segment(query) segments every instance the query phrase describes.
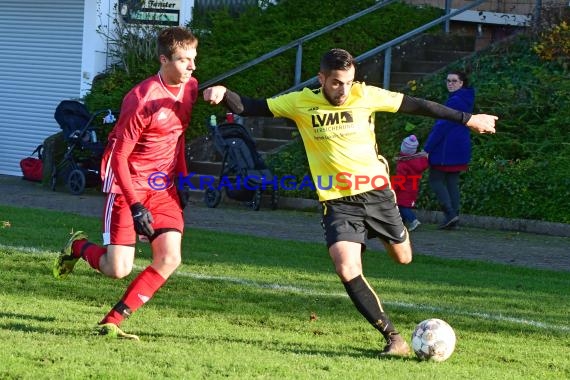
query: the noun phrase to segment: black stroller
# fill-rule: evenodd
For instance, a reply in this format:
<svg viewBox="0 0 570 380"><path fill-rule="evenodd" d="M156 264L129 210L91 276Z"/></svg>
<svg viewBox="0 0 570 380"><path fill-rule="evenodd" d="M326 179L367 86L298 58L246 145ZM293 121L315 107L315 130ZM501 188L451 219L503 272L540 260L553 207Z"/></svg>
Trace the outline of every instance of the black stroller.
<svg viewBox="0 0 570 380"><path fill-rule="evenodd" d="M249 132L242 124L234 122L210 125L210 135L217 151L222 157L222 169L216 185L208 186L205 190L205 202L208 207L214 208L220 203L222 195L222 189L225 189L226 195L231 199L239 201L245 201L247 206L256 211L260 209L263 191L270 192L272 209L276 209L278 201L278 190L275 183L277 179L268 168L256 148L255 141Z"/></svg>
<svg viewBox="0 0 570 380"><path fill-rule="evenodd" d="M114 123L117 119L111 110L102 110L91 114L83 103L71 100L63 100L56 108L54 117L62 129L64 141L67 145L62 161L52 167L51 188L55 191L58 178L62 178L72 194L78 195L84 192L86 186L96 186L100 184L100 164L105 145L101 138L98 123L107 124ZM102 121L96 119L103 114Z"/></svg>

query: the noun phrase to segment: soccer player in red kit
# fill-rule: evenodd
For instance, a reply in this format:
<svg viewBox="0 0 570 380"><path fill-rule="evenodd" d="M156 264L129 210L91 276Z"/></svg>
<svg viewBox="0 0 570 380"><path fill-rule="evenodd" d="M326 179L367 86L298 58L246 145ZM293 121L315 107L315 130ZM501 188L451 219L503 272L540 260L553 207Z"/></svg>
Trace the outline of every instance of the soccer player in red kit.
<svg viewBox="0 0 570 380"><path fill-rule="evenodd" d="M79 258L84 259L92 268L112 278L120 279L130 274L133 267L137 237L150 242L154 261L131 282L123 296L99 323L97 333L116 338L139 339L136 335L124 333L119 327L121 322L149 300L181 263L181 241L184 224L183 211L187 198L183 192L178 192L173 180L178 175L187 176L184 133L190 121L191 111L198 95L198 84L192 73L196 69L197 39L190 31L182 27L172 27L160 31L157 40L158 57L160 62L159 72L138 84L124 97L119 118L115 127L109 136L108 143L102 159L101 170L103 189L107 194L103 222L103 247L88 241L86 235L81 231L74 232L54 264L53 273L56 278L63 279L70 274Z"/></svg>

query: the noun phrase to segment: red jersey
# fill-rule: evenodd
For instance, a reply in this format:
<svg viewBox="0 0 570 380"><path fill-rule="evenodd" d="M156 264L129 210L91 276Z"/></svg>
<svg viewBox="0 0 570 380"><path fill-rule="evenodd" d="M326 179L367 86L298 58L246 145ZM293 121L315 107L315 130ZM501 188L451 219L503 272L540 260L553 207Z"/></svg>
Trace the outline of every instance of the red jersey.
<svg viewBox="0 0 570 380"><path fill-rule="evenodd" d="M103 155L101 167L101 175L103 182L103 191L124 194L129 205L139 201L138 193L153 190L160 190L152 180L159 173L164 173L171 181L180 174L187 175L184 133L189 124L191 111L198 94L198 84L195 78L177 88L178 92L175 96L163 83L158 73L138 84L124 97L118 121L108 138L108 144Z"/></svg>
<svg viewBox="0 0 570 380"><path fill-rule="evenodd" d="M420 152L413 155L407 155L400 153L400 155L397 159L396 174L399 177L403 177L402 185L395 185L394 190L396 194L397 204L404 207L414 207L419 191L419 185L422 174L429 166L427 155L425 152Z"/></svg>

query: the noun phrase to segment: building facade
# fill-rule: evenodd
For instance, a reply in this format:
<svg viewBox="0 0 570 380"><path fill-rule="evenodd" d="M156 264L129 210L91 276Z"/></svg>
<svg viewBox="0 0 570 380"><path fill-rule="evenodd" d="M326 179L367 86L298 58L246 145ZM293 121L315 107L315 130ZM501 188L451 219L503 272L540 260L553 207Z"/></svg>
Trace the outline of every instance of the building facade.
<svg viewBox="0 0 570 380"><path fill-rule="evenodd" d="M54 118L54 111L61 100L80 99L89 91L92 80L109 66L109 43L104 35L109 36L105 31L111 27L116 16L140 21L160 14L167 22L184 24L190 20L194 0L58 0L54 1L36 0L1 0L0 5L0 174L22 176L19 164L21 159L31 154L35 147L43 142L45 138L61 130Z"/></svg>

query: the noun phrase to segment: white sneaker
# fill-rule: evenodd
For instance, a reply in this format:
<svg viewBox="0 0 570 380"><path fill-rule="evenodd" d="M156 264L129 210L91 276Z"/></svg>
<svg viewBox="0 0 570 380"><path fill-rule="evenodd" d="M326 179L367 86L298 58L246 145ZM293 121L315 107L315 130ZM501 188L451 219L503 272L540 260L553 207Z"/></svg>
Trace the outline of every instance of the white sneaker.
<svg viewBox="0 0 570 380"><path fill-rule="evenodd" d="M421 222L419 220L415 219L410 223L408 227L408 231L411 232L417 229L421 224Z"/></svg>

